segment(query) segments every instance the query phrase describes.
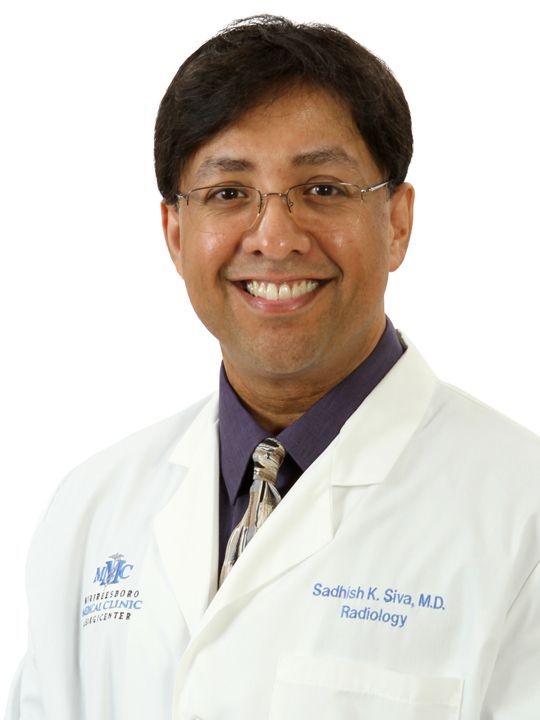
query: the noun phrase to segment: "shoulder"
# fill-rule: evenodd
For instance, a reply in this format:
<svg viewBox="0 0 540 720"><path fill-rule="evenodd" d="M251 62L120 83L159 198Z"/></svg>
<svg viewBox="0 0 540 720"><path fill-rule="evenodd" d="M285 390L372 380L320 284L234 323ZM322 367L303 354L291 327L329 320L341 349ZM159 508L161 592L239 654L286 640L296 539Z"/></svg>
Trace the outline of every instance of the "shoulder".
<svg viewBox="0 0 540 720"><path fill-rule="evenodd" d="M136 462L150 464L172 450L175 444L184 433L207 403L211 402L214 396L207 396L182 411L160 421L152 424L129 435L88 459L73 471L77 472L85 468L115 464L119 461L123 462L128 457L132 457Z"/></svg>
<svg viewBox="0 0 540 720"><path fill-rule="evenodd" d="M452 477L452 488L464 487L469 495L473 494L485 502L487 492L492 501L499 496L502 504L510 497L521 506L521 511L540 508L540 438L532 432L464 391L438 379L415 347L407 340L408 350L397 364L395 375L399 377L397 394L401 402L410 405L418 404L417 397L423 394L426 400L409 447L417 474L422 466L431 475L438 473L443 477Z"/></svg>
<svg viewBox="0 0 540 720"><path fill-rule="evenodd" d="M135 432L89 458L74 468L60 484L50 504L44 519L52 515L72 513L74 509L80 512L91 508L95 508L105 500L109 501L116 496L124 495L143 491L141 497L149 494L152 489L149 482L149 478L158 478L158 490L168 491L161 476L174 449L204 408L215 401L215 396L209 396L176 414Z"/></svg>
<svg viewBox="0 0 540 720"><path fill-rule="evenodd" d="M453 436L456 440L465 441L469 444L473 443L482 448L488 446L491 455L500 456L511 450L513 455L518 451L524 452L540 462L540 437L534 433L490 406L460 389L446 383L439 381L437 391L434 398L434 413L441 412L441 420L451 426L453 431Z"/></svg>
<svg viewBox="0 0 540 720"><path fill-rule="evenodd" d="M411 404L411 392L414 399L423 392L428 400L425 406L425 414L418 427L418 433L435 446L454 450L462 449L470 457L478 456L490 464L501 463L504 467L510 463L515 471L517 462L521 465L526 465L538 473L540 469L540 437L482 401L458 388L437 378L429 366L411 342L407 339L408 348L401 361L397 364L396 369L401 371L399 387L401 399Z"/></svg>
<svg viewBox="0 0 540 720"><path fill-rule="evenodd" d="M502 515L509 516L514 512L522 518L534 515L540 518L540 437L484 403L457 388L438 381L430 409L418 431L415 444L416 451L430 466L434 466L453 478L453 483L457 492L463 491L471 502L478 502L493 512L494 507L500 507Z"/></svg>

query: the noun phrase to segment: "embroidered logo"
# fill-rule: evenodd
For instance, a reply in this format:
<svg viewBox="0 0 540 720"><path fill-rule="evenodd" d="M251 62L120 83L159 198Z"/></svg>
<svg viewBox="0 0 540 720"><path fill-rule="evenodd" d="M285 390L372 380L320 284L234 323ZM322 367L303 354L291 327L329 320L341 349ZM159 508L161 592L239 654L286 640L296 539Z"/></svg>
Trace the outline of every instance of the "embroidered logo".
<svg viewBox="0 0 540 720"><path fill-rule="evenodd" d="M116 553L110 556L103 566L97 568L94 580L94 583L98 583L102 586L107 586L116 584L123 580L129 578L134 566L123 559L124 555L120 553Z"/></svg>

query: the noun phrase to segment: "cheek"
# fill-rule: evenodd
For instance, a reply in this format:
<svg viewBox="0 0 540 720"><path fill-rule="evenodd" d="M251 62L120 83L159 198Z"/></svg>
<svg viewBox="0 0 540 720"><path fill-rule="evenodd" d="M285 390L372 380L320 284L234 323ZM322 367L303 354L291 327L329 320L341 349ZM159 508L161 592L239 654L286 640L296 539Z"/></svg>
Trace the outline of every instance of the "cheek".
<svg viewBox="0 0 540 720"><path fill-rule="evenodd" d="M191 232L184 235L184 240L181 245L181 250L179 256L179 271L188 287L202 285L215 281L216 276L227 262L228 252L225 235L212 233Z"/></svg>
<svg viewBox="0 0 540 720"><path fill-rule="evenodd" d="M340 270L342 277L350 283L357 284L357 291L361 291L372 285L379 287L388 273L389 257L385 239L380 227L358 222L356 226L351 226L325 235L320 237L327 255Z"/></svg>

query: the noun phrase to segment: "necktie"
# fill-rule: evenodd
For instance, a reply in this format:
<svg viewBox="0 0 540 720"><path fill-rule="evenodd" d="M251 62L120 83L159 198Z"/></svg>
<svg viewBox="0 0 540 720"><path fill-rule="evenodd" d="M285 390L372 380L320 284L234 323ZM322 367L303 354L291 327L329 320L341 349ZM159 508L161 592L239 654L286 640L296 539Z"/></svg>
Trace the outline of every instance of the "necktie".
<svg viewBox="0 0 540 720"><path fill-rule="evenodd" d="M233 530L229 539L226 550L219 583L222 584L238 558L257 531L275 508L281 499L275 485L279 468L283 461L286 451L279 441L273 438L267 438L256 447L252 455L254 465L253 480L250 490L248 507L242 519Z"/></svg>

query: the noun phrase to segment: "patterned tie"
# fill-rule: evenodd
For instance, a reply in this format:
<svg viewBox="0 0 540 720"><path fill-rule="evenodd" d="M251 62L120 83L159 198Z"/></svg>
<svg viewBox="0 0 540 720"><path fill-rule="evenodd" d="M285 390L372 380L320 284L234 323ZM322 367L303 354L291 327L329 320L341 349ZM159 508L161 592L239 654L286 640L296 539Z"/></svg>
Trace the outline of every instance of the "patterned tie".
<svg viewBox="0 0 540 720"><path fill-rule="evenodd" d="M229 539L220 576L219 584L222 584L238 558L257 531L275 508L281 499L275 485L279 468L284 459L286 452L280 442L273 438L267 438L256 447L252 455L254 466L253 481L250 488L248 508L242 519L233 530Z"/></svg>

